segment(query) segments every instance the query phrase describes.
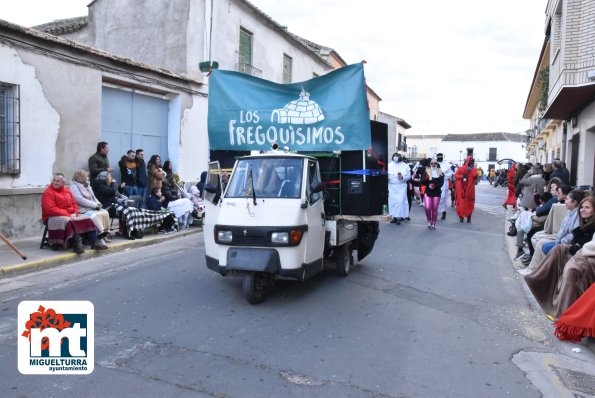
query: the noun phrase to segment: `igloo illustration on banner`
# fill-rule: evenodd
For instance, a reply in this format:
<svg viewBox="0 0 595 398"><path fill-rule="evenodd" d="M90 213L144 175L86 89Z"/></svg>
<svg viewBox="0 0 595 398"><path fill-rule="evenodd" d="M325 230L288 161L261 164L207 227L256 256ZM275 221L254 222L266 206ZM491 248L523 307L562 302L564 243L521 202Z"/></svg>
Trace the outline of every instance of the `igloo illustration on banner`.
<svg viewBox="0 0 595 398"><path fill-rule="evenodd" d="M271 123L303 125L312 124L325 120L325 118L321 108L316 102L310 99L310 94L302 88L298 99L290 102L280 109L276 109L272 111L271 118Z"/></svg>

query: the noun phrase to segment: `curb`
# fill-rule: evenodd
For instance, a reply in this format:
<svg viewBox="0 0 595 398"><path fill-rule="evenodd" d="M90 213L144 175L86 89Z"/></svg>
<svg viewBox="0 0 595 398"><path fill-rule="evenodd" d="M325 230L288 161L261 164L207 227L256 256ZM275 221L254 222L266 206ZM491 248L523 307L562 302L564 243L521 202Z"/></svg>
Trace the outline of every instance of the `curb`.
<svg viewBox="0 0 595 398"><path fill-rule="evenodd" d="M138 248L164 242L168 240L183 237L188 235L202 233L202 227L183 231L179 231L173 235L168 235L161 237L156 236L143 239L129 240L124 240L117 243L112 243L107 250L97 251L90 249L86 250L84 254L78 254L71 252L60 254L47 258L31 261L16 265L0 267L0 280L5 278L51 268L62 265L111 254L131 248ZM42 249L46 251L52 249Z"/></svg>

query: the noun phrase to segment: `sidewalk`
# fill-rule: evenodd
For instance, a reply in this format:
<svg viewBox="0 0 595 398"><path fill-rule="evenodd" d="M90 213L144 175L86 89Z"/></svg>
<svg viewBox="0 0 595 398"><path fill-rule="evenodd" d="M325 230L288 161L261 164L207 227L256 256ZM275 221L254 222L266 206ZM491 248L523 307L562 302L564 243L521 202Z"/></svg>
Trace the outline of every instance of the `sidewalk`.
<svg viewBox="0 0 595 398"><path fill-rule="evenodd" d="M47 268L58 266L66 263L73 262L92 257L104 255L127 249L145 246L187 235L199 233L203 230L201 226L191 226L190 229L168 234L145 234L144 238L140 239L130 240L121 236L116 236L112 230L112 241L106 244L110 247L106 250L96 251L85 245L85 253L78 255L74 253L71 249L60 248L59 250L53 250L49 248L40 249L41 235L35 237L22 239L10 240L26 257L25 261L3 241L0 241L0 279L3 278Z"/></svg>

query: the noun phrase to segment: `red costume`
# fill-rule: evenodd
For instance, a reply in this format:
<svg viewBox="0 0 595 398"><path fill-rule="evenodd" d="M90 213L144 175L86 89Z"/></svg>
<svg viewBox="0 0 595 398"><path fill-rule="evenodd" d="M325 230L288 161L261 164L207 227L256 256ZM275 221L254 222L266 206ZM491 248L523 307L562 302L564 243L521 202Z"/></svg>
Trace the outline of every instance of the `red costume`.
<svg viewBox="0 0 595 398"><path fill-rule="evenodd" d="M47 221L49 217L58 216L65 216L69 217L73 214L78 214L78 206L72 194L69 189L63 186L59 189L56 189L50 184L43 193L41 201L42 209L42 218L43 222Z"/></svg>
<svg viewBox="0 0 595 398"><path fill-rule="evenodd" d="M555 335L561 340L579 341L584 337L595 337L595 284L592 284L589 289L572 304L561 316L555 325Z"/></svg>
<svg viewBox="0 0 595 398"><path fill-rule="evenodd" d="M475 195L475 182L478 175L477 170L473 166L474 162L472 157L468 156L463 166L458 168L454 175L455 179L456 209L457 215L461 218L466 217L470 219L474 209Z"/></svg>
<svg viewBox="0 0 595 398"><path fill-rule="evenodd" d="M515 192L514 179L516 175L516 164L513 164L510 169L509 169L507 174L508 186L508 195L504 203L504 206L509 205L516 207L516 203L517 199Z"/></svg>

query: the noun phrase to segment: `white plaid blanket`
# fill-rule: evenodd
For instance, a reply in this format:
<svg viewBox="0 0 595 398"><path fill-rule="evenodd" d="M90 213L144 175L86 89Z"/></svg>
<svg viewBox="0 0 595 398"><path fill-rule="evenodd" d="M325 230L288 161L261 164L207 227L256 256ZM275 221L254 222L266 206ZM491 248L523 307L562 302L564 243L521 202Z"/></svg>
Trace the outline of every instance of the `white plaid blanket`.
<svg viewBox="0 0 595 398"><path fill-rule="evenodd" d="M141 231L147 228L155 226L155 227L159 227L167 216L174 213L169 211L155 211L144 209L140 209L132 207L125 207L118 204L116 207L117 214L121 216L126 226L128 233L130 233L136 229ZM177 229L177 220L174 214L174 225Z"/></svg>

